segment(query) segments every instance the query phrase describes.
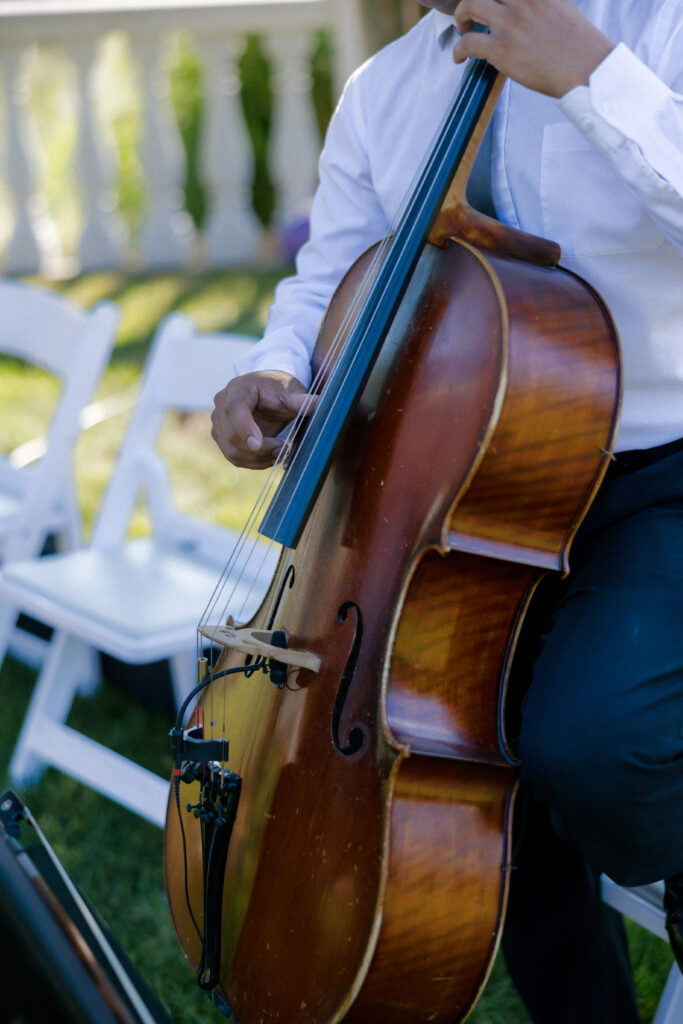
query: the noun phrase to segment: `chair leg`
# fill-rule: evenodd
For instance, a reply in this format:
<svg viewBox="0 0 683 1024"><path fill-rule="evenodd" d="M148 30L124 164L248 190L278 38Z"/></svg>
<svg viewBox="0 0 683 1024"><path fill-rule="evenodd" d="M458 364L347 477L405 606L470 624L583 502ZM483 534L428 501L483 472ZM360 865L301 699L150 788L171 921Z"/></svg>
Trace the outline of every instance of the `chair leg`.
<svg viewBox="0 0 683 1024"><path fill-rule="evenodd" d="M100 660L97 652L93 648L86 644L79 643L78 648L73 654L73 659L69 666L69 674L77 683L79 695L85 697L93 696L100 688L102 684L102 674Z"/></svg>
<svg viewBox="0 0 683 1024"><path fill-rule="evenodd" d="M16 622L18 615L17 609L11 605L0 603L0 665L2 665L16 628Z"/></svg>
<svg viewBox="0 0 683 1024"><path fill-rule="evenodd" d="M46 648L46 641L42 638L33 634L18 626L19 609L10 605L1 605L0 610L0 666L8 650L15 659L32 668L37 669L42 663Z"/></svg>
<svg viewBox="0 0 683 1024"><path fill-rule="evenodd" d="M11 635L9 646L9 651L16 660L33 669L39 669L43 662L49 641L34 634L22 628L15 627Z"/></svg>
<svg viewBox="0 0 683 1024"><path fill-rule="evenodd" d="M54 722L65 723L74 698L79 691L79 675L74 673L73 665L82 667L88 660L87 650L81 641L59 630L53 637L33 692L10 763L10 774L17 785L21 785L37 780L49 759L44 744L43 726Z"/></svg>
<svg viewBox="0 0 683 1024"><path fill-rule="evenodd" d="M179 710L182 704L197 682L197 657L194 648L192 650L180 652L172 656L169 662L174 701L176 710Z"/></svg>
<svg viewBox="0 0 683 1024"><path fill-rule="evenodd" d="M37 781L47 765L53 766L160 826L164 823L169 790L167 780L142 767L103 745L65 725L74 698L81 690L78 673L73 671L73 666L87 666L91 659L91 649L70 634L58 630L54 636L36 684L10 764L10 775L18 786Z"/></svg>

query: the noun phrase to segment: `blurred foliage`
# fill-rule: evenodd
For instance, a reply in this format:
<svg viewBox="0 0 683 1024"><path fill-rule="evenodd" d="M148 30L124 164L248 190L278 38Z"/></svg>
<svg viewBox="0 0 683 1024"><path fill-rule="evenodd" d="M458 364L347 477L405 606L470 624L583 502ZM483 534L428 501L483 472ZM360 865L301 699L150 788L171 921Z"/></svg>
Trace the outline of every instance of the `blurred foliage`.
<svg viewBox="0 0 683 1024"><path fill-rule="evenodd" d="M245 50L239 62L239 70L242 88L242 103L254 161L252 192L254 209L263 223L268 224L275 208L275 190L269 167L268 148L272 110L271 69L258 35L247 36ZM171 70L171 99L186 153L188 174L185 192L187 208L197 225L201 226L205 212L206 200L198 165L199 143L203 114L203 77L201 60L191 37L185 34L173 36ZM319 32L311 59L314 107L319 128L322 137L332 112L332 52L329 32Z"/></svg>
<svg viewBox="0 0 683 1024"><path fill-rule="evenodd" d="M196 224L202 225L206 203L204 190L201 184L198 165L198 149L203 113L203 68L191 38L184 34L173 36L170 76L170 97L185 151L187 163L187 180L185 188L186 206Z"/></svg>
<svg viewBox="0 0 683 1024"><path fill-rule="evenodd" d="M79 94L75 65L63 49L46 44L38 47L29 62L33 114L43 160L42 184L50 216L55 221L65 254L74 254L80 236L83 214L82 187L76 161ZM114 33L101 40L92 84L99 132L111 141L111 165L105 168L118 197L118 213L134 240L144 220L148 199L141 155L144 128L140 70L124 34ZM204 111L204 75L202 58L192 34L173 32L167 38L162 58L169 75L169 101L179 130L187 165L186 206L198 227L202 225L208 200L201 180L200 141ZM248 35L239 65L243 108L253 155L253 206L264 225L269 225L275 206L275 192L269 166L268 144L272 114L271 68L259 36ZM310 58L314 107L322 139L333 108L331 35L323 31L316 34ZM8 239L13 215L5 184L0 182L0 245Z"/></svg>
<svg viewBox="0 0 683 1024"><path fill-rule="evenodd" d="M247 45L240 64L240 70L242 82L242 99L246 122L254 154L254 176L252 190L254 208L263 222L268 223L275 207L275 189L270 173L268 158L268 143L272 111L272 95L270 66L264 55L258 36L248 36Z"/></svg>

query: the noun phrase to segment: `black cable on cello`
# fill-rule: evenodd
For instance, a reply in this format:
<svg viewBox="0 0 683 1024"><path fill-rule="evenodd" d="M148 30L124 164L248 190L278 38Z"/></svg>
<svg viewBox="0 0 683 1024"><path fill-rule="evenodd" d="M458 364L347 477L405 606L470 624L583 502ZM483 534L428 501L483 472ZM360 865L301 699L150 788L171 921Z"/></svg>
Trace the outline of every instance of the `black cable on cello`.
<svg viewBox="0 0 683 1024"><path fill-rule="evenodd" d="M180 781L179 766L176 762L176 773L174 777L174 792L183 853L183 867L185 899L189 915L203 950L204 938L200 930L192 908L189 891L187 845L186 837L180 800ZM265 659L259 657L253 664L235 667L211 674L193 689L182 704L178 712L173 732L183 729L183 717L191 700L207 686L214 681L225 676L242 672L246 675L250 675L259 670L267 672Z"/></svg>
<svg viewBox="0 0 683 1024"><path fill-rule="evenodd" d="M203 613L197 631L197 653L204 642L201 629L224 602L218 618L223 619L247 567L259 546L256 523L273 490L275 475L286 463L297 439L309 423L322 434L335 417L340 400L339 392L357 375L362 362L361 353L368 336L372 340L384 327L377 323L377 307L390 319L397 268L405 258L415 258L415 252L428 235L427 213L433 209L434 192L448 187L448 172L465 151L470 136L454 139L451 130L456 121L485 103L495 72L483 61L470 60L454 103L446 113L436 137L438 142L423 162L405 199L389 233L380 244L368 271L347 310L311 387L312 394L333 366L319 397L328 392L330 398L326 407L320 402L308 421L303 410L292 420L287 438ZM178 712L175 730L182 730L182 719L191 701L211 683L228 675L242 673L248 676L258 669L268 672L266 659L260 658L253 663L211 673L191 691ZM190 904L186 839L180 804L180 777L176 774L176 802L182 837L186 900L190 916L203 948L204 942ZM258 573L254 575L241 609L230 609L234 619L238 621L252 593ZM302 452L303 472L309 469L315 450L314 444L308 452ZM263 554L260 569L264 566L274 541L270 539ZM286 499L282 516L288 513L292 500L291 492ZM273 593L272 602L277 602L279 596ZM341 349L344 359L336 359ZM225 691L222 710L225 717ZM216 652L212 645L212 660Z"/></svg>
<svg viewBox="0 0 683 1024"><path fill-rule="evenodd" d="M187 849L186 836L180 803L180 778L178 774L174 778L174 785L175 799L181 836L183 855L184 883L185 899L189 915L203 950L204 940L193 912L189 892Z"/></svg>
<svg viewBox="0 0 683 1024"><path fill-rule="evenodd" d="M266 662L265 658L260 658L252 664L240 666L223 670L209 675L191 691L181 706L177 715L175 729L182 729L182 723L183 717L191 700L203 690L207 686L218 679L232 674L243 673L248 676L259 669L267 673Z"/></svg>

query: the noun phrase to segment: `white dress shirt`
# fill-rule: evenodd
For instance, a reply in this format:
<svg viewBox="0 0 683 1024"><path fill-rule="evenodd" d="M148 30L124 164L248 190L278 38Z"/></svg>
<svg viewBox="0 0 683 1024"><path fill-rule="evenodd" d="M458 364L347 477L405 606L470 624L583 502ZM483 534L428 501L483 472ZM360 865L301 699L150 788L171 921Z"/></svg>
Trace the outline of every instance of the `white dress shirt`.
<svg viewBox="0 0 683 1024"><path fill-rule="evenodd" d="M491 162L491 191L497 214L502 222L552 239L562 245L562 264L588 280L604 298L616 322L623 349L625 390L617 450L648 447L683 436L683 0L579 0L577 7L618 46L592 74L589 87L577 87L558 101L507 82L494 114ZM456 92L464 67L451 61L455 29L451 17L432 11L415 28L364 64L349 80L329 127L320 163L320 183L312 207L310 239L297 256L297 275L279 283L264 339L236 367L241 374L256 369L286 369L308 386L310 357L323 313L343 273L367 247L386 234Z"/></svg>

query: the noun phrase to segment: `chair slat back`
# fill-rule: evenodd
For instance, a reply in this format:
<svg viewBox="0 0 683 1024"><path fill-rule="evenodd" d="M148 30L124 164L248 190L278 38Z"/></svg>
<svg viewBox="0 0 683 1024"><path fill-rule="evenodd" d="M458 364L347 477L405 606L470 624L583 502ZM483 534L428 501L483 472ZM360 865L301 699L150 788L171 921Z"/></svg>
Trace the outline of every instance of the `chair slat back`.
<svg viewBox="0 0 683 1024"><path fill-rule="evenodd" d="M0 352L26 361L42 368L64 380L73 369L74 354L78 349L84 334L89 328L91 316L57 293L42 291L33 286L13 281L0 281Z"/></svg>
<svg viewBox="0 0 683 1024"><path fill-rule="evenodd" d="M36 463L19 469L3 459L1 485L22 501L20 530L8 519L0 523L0 547L4 559L27 557L38 554L47 533L61 522L77 520L68 527L72 540L77 537L81 525L76 506L73 467L73 448L80 431L79 416L87 402L91 399L107 364L115 339L120 314L116 305L104 302L88 313L56 293L44 291L34 286L12 281L0 281L0 353L26 361L51 373L61 381L60 393L45 437L44 453Z"/></svg>
<svg viewBox="0 0 683 1024"><path fill-rule="evenodd" d="M121 542L126 535L130 518L142 490L147 489L156 533L166 517L174 518L172 494L165 461L156 448L159 436L168 412L209 412L213 406L213 395L235 374L234 363L253 343L253 339L228 333L206 334L198 332L192 321L184 314L172 313L159 327L147 360L138 398L109 486L101 505L92 540L95 547Z"/></svg>

